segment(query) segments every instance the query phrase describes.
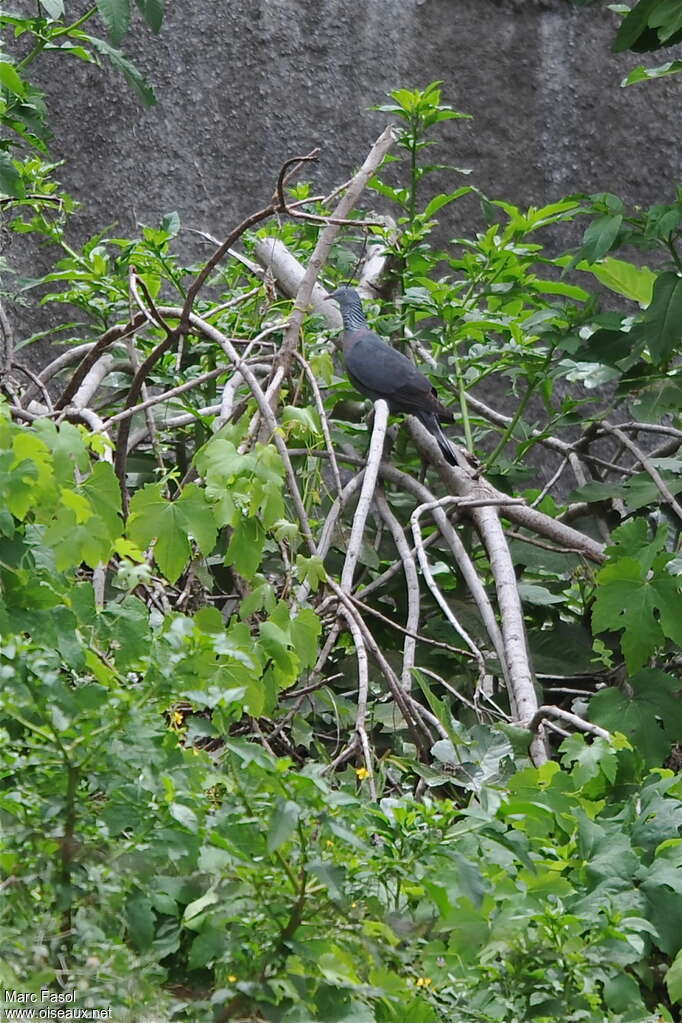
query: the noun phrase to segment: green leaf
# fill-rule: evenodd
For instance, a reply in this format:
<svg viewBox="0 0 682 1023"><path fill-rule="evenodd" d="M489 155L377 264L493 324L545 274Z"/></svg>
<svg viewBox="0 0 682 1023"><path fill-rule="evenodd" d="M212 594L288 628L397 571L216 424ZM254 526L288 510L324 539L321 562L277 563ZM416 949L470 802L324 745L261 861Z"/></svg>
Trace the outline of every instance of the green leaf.
<svg viewBox="0 0 682 1023"><path fill-rule="evenodd" d="M605 286L616 293L638 302L643 307L648 306L651 301L656 274L646 266L638 267L629 262L611 257L607 257L599 262L591 265L584 263L579 263L577 269L590 272Z"/></svg>
<svg viewBox="0 0 682 1023"><path fill-rule="evenodd" d="M261 523L255 518L240 516L236 523L228 548L225 560L226 565L232 565L247 579L252 579L258 570L262 558L265 535Z"/></svg>
<svg viewBox="0 0 682 1023"><path fill-rule="evenodd" d="M19 198L23 198L25 194L25 189L22 177L7 152L0 149L0 192L5 195Z"/></svg>
<svg viewBox="0 0 682 1023"><path fill-rule="evenodd" d="M137 93L145 106L150 106L156 104L156 97L152 88L137 67L131 62L118 50L107 43L99 37L85 36L88 42L99 52L108 58L114 68L123 74L129 84Z"/></svg>
<svg viewBox="0 0 682 1023"><path fill-rule="evenodd" d="M172 817L185 828L194 833L198 831L199 822L197 816L191 808L183 804L174 802L170 804L169 810Z"/></svg>
<svg viewBox="0 0 682 1023"><path fill-rule="evenodd" d="M679 0L662 0L652 12L648 19L649 26L658 30L657 34L661 43L670 43L674 35L682 29L682 6Z"/></svg>
<svg viewBox="0 0 682 1023"><path fill-rule="evenodd" d="M188 537L194 537L204 554L210 553L215 544L217 532L211 509L202 490L194 484L187 485L177 501L170 501L163 496L161 484L149 484L135 494L131 502L127 529L128 537L142 549L154 542L154 557L161 571L171 583L175 582L187 564L191 553L191 549Z"/></svg>
<svg viewBox="0 0 682 1023"><path fill-rule="evenodd" d="M324 885L332 899L341 900L344 895L344 884L346 876L346 867L330 863L326 861L318 860L308 861L308 870L314 876Z"/></svg>
<svg viewBox="0 0 682 1023"><path fill-rule="evenodd" d="M280 798L277 802L270 821L267 839L267 853L273 853L290 838L298 823L302 811L298 804L290 800Z"/></svg>
<svg viewBox="0 0 682 1023"><path fill-rule="evenodd" d="M677 60L668 62L662 65L654 67L645 67L641 65L631 70L621 83L622 88L633 84L682 72L682 61Z"/></svg>
<svg viewBox="0 0 682 1023"><path fill-rule="evenodd" d="M141 893L135 893L126 899L126 917L129 934L136 947L141 951L149 950L154 937L154 914L149 899Z"/></svg>
<svg viewBox="0 0 682 1023"><path fill-rule="evenodd" d="M197 969L211 964L223 954L227 940L227 936L224 928L220 928L216 926L204 926L192 943L189 954L188 964L190 969Z"/></svg>
<svg viewBox="0 0 682 1023"><path fill-rule="evenodd" d="M682 950L676 956L673 962L667 971L664 978L665 984L670 998L673 1003L677 1003L682 1002Z"/></svg>
<svg viewBox="0 0 682 1023"><path fill-rule="evenodd" d="M307 583L315 593L320 583L326 581L327 577L327 573L322 559L316 555L309 557L305 557L302 555L297 555L296 560L296 574L298 579Z"/></svg>
<svg viewBox="0 0 682 1023"><path fill-rule="evenodd" d="M5 61L0 61L0 84L13 94L19 97L23 97L25 90L25 84L13 65Z"/></svg>
<svg viewBox="0 0 682 1023"><path fill-rule="evenodd" d="M533 583L520 582L518 585L519 594L523 602L541 606L549 606L554 604L565 603L566 597L562 595L552 593L546 587Z"/></svg>
<svg viewBox="0 0 682 1023"><path fill-rule="evenodd" d="M96 0L96 5L105 24L111 41L114 46L118 46L128 31L130 14L129 0Z"/></svg>
<svg viewBox="0 0 682 1023"><path fill-rule="evenodd" d="M591 698L588 710L588 719L613 732L620 732L627 736L649 766L659 765L667 755L673 742L677 741L682 729L682 705L679 700L680 681L658 670L646 669L630 677L626 690L610 687L602 689Z"/></svg>
<svg viewBox="0 0 682 1023"><path fill-rule="evenodd" d="M631 337L645 340L655 364L659 365L668 361L682 338L682 277L672 271L665 271L658 276L654 284L651 303L631 332Z"/></svg>
<svg viewBox="0 0 682 1023"><path fill-rule="evenodd" d="M318 641L321 631L321 622L313 610L309 608L303 608L298 612L297 616L290 621L289 630L293 646L303 668L312 667L317 657L318 647Z"/></svg>
<svg viewBox="0 0 682 1023"><path fill-rule="evenodd" d="M672 556L665 553L665 530L660 528L650 541L645 520L632 520L614 531L614 545L608 549L609 561L598 573L596 598L593 607L592 626L596 633L611 630L624 630L621 645L629 670L635 670L642 666L666 637L678 644L682 643L682 580L668 573L665 566Z"/></svg>
<svg viewBox="0 0 682 1023"><path fill-rule="evenodd" d="M199 897L187 904L183 913L183 922L187 923L200 915L206 908L219 902L219 897L217 893L211 889Z"/></svg>
<svg viewBox="0 0 682 1023"><path fill-rule="evenodd" d="M607 253L615 241L622 225L623 218L621 214L601 216L588 227L584 233L582 246L580 252L581 258L590 263L594 263Z"/></svg>
<svg viewBox="0 0 682 1023"><path fill-rule="evenodd" d="M56 21L60 19L64 16L64 5L63 0L40 0L41 5L51 19Z"/></svg>
<svg viewBox="0 0 682 1023"><path fill-rule="evenodd" d="M622 21L612 45L612 50L616 53L635 48L642 35L648 30L649 15L662 0L639 0Z"/></svg>
<svg viewBox="0 0 682 1023"><path fill-rule="evenodd" d="M163 0L136 0L137 5L144 19L147 23L151 30L155 33L159 32L162 24L164 13L164 4Z"/></svg>
<svg viewBox="0 0 682 1023"><path fill-rule="evenodd" d="M474 191L473 186L464 186L449 194L442 193L436 196L429 202L424 210L423 216L428 219L432 217L437 212L446 205L456 200L464 195Z"/></svg>

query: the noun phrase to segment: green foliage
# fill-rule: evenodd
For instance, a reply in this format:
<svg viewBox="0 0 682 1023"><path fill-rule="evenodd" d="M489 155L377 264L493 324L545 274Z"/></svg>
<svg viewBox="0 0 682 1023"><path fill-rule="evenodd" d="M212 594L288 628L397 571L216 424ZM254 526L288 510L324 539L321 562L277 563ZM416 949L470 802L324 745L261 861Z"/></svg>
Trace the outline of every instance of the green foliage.
<svg viewBox="0 0 682 1023"><path fill-rule="evenodd" d="M554 761L531 766L529 722L516 720L498 657L459 570L424 520L426 552L441 595L471 639L466 649L420 581L419 628L406 627L409 598L397 565L396 529L408 531L415 493L385 478L388 529L369 520L350 606L361 613L359 633L349 634L337 591L354 507L347 498L339 509L324 425L342 471L364 465L366 429L348 410L353 393L318 317L303 322L302 351L320 386L293 359L275 389L282 326L291 306L253 279L236 258L217 268L192 308L211 328L180 330L186 294L198 271L182 259L179 217L173 213L129 239L103 231L81 244L70 236L69 210L42 159L15 160L7 144L0 180L13 207L12 229L57 245L60 255L48 274L23 286L67 314L70 342L96 341L113 328L114 366L86 428L76 407L41 416L4 405L0 417L0 864L4 901L0 909L1 985L28 991L73 979L81 1007L110 1005L122 1020L153 1011L173 1019L425 1023L454 1020L643 1023L667 1019L681 992L677 917L682 910L682 782L672 770L682 723L678 666L682 616L675 495L680 487L678 457L608 444L615 413L642 416L626 436L638 436L664 406L672 411L671 439L678 441L682 198L636 210L611 193L569 196L529 210L457 185L451 166L423 163L442 125L459 118L434 84L394 91L387 110L400 121L399 152L373 178L372 189L395 204L399 230L372 229L390 254L392 301L369 304L377 329L419 346L442 397L458 403L464 442L499 489L526 497L550 523L580 512L582 536L609 535L604 564L596 568L579 548L541 541L515 523L509 547L538 689L563 723L598 724L612 734L547 738ZM68 26L60 0L43 0L39 19L2 18L33 40L29 55L57 46L84 60L103 52L135 79L118 50L132 16L128 0L105 0ZM28 62L0 62L10 129L43 153L46 116L22 74ZM456 200L480 203L481 231L434 249L438 217ZM274 436L211 330L239 345L240 366L267 380L277 425ZM579 490L543 488L530 461L544 444L559 462L578 466ZM456 527L489 600L498 588L487 551L463 515ZM320 223L295 219L277 226L280 239L305 263L317 240ZM360 231L352 224L327 268L330 285L347 278ZM409 480L423 468L401 431L389 455ZM386 684L406 664L405 639L416 639L409 697ZM153 430L138 404L132 345L152 402ZM514 414L505 418L486 405L490 388L516 395ZM303 184L291 193L319 218L332 211ZM613 401L589 403L580 387L612 381ZM577 228L582 243L558 256L553 233ZM157 32L163 8L156 0L139 0L143 18ZM110 41L84 36L79 25L99 14ZM612 292L608 311L584 284L593 278ZM17 113L30 100L37 106L31 134ZM130 322L131 295L150 313ZM29 198L37 181L53 205ZM118 455L113 465L110 435L118 424ZM653 253L650 269L631 252ZM249 255L259 232L243 238Z"/></svg>

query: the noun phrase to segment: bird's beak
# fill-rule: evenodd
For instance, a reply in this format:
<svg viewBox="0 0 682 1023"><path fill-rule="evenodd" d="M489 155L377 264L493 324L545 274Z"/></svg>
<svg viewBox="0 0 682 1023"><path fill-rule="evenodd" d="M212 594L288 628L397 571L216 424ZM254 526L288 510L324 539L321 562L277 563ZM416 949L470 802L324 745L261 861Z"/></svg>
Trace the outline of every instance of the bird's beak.
<svg viewBox="0 0 682 1023"><path fill-rule="evenodd" d="M323 300L328 301L326 300L331 300L333 299L333 295L329 294L330 295L326 295Z"/></svg>

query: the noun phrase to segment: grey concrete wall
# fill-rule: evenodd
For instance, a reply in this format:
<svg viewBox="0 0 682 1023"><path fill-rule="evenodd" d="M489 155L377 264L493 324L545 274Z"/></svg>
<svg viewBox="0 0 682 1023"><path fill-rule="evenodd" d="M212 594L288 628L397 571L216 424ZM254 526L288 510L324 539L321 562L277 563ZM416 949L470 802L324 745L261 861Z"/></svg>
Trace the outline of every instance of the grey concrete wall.
<svg viewBox="0 0 682 1023"><path fill-rule="evenodd" d="M437 153L439 160L473 168L472 180L490 195L525 204L546 202L570 191L612 190L641 203L662 199L680 176L680 80L671 78L622 90L618 83L638 57L609 53L618 18L600 5L577 9L567 0L299 0L168 0L166 21L158 38L141 28L125 41L126 50L155 83L160 103L146 112L114 72L102 73L80 62L46 58L41 71L53 116L56 154L67 160L61 176L67 189L85 205L80 221L84 232L116 220L124 232L177 208L185 225L221 234L241 216L269 198L279 165L287 157L320 145L323 153L314 176L323 187L340 182L361 160L387 115L367 110L393 88L419 86L442 78L445 99L475 119L444 124L445 144Z"/></svg>

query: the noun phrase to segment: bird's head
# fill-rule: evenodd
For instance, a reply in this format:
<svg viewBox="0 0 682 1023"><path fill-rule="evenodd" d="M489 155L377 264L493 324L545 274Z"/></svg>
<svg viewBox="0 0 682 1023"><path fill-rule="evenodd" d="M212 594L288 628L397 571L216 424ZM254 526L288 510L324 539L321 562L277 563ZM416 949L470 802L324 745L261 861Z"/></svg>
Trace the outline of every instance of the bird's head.
<svg viewBox="0 0 682 1023"><path fill-rule="evenodd" d="M367 324L364 314L360 297L354 288L344 285L327 296L327 299L336 301L339 305L343 320L345 330L353 330L365 328Z"/></svg>
<svg viewBox="0 0 682 1023"><path fill-rule="evenodd" d="M353 288L347 285L343 285L330 294L326 296L326 300L333 300L337 302L342 309L350 307L357 304L360 300L357 291Z"/></svg>

